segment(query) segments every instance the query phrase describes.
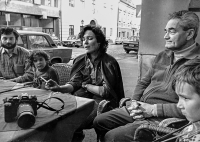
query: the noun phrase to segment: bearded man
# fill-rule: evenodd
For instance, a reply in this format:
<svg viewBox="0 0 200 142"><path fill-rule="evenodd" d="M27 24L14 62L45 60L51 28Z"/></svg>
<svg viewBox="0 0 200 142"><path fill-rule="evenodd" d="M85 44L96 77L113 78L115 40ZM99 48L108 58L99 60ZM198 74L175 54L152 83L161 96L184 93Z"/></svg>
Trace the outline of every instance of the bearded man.
<svg viewBox="0 0 200 142"><path fill-rule="evenodd" d="M29 51L24 48L21 47L16 45L18 40L19 35L17 31L15 29L8 27L4 28L1 28L0 31L1 46L0 49L0 77L5 78L3 79L9 80L20 83L24 82L28 82L33 80L33 72L29 64L28 59L29 55Z"/></svg>

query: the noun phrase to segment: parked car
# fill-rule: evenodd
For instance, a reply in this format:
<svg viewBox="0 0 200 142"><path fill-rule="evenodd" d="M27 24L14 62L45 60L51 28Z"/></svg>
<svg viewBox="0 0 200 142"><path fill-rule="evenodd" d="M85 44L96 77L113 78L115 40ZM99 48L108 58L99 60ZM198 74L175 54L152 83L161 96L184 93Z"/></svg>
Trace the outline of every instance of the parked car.
<svg viewBox="0 0 200 142"><path fill-rule="evenodd" d="M128 52L133 51L138 52L139 48L139 37L135 36L131 36L131 37L127 39L129 40L124 40L123 43L123 47L126 53L130 53Z"/></svg>
<svg viewBox="0 0 200 142"><path fill-rule="evenodd" d="M52 39L57 46L63 46L62 42L60 40L57 36L53 35L50 35Z"/></svg>
<svg viewBox="0 0 200 142"><path fill-rule="evenodd" d="M118 37L116 38L114 43L117 44L122 44L122 38L120 37Z"/></svg>
<svg viewBox="0 0 200 142"><path fill-rule="evenodd" d="M17 45L21 46L31 51L34 50L43 50L47 52L50 56L50 62L51 64L58 63L67 63L70 61L72 54L72 49L69 49L61 46L57 46L54 42L50 35L46 33L41 32L27 31L17 30L20 35L18 39L18 41Z"/></svg>
<svg viewBox="0 0 200 142"><path fill-rule="evenodd" d="M106 39L108 42L109 43L113 43L113 41L110 37L106 37Z"/></svg>
<svg viewBox="0 0 200 142"><path fill-rule="evenodd" d="M79 37L78 39L78 35L71 35L67 38L68 39L62 42L63 44L63 46L70 47L77 47L78 48L82 46L82 41L81 41Z"/></svg>

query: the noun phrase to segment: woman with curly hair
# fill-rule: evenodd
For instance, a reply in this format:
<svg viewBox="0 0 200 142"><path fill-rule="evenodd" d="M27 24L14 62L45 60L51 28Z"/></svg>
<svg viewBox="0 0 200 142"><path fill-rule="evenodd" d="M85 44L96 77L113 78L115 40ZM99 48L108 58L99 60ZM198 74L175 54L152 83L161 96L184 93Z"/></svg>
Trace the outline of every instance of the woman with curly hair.
<svg viewBox="0 0 200 142"><path fill-rule="evenodd" d="M108 46L108 42L105 36L100 27L90 25L86 25L79 34L79 36L83 42L83 47L86 49L86 53L83 54L74 59L72 68L71 73L71 78L69 82L62 86L59 86L56 82L49 80L49 84L48 88L54 91L64 92L71 93L76 96L89 98L96 100L96 105L91 120L93 120L96 115L97 106L100 101L105 100L110 101L110 107L114 108L118 107L120 99L124 97L124 92L121 71L119 65L115 58L110 55L106 53Z"/></svg>

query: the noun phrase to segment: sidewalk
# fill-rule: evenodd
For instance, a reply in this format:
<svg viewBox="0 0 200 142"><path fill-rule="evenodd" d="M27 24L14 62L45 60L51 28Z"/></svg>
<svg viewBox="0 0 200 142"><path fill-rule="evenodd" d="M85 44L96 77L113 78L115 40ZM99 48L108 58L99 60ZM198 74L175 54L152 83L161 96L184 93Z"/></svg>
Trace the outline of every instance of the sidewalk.
<svg viewBox="0 0 200 142"><path fill-rule="evenodd" d="M129 57L125 59L117 59L119 63L121 70L123 81L125 96L126 97L131 97L133 93L135 86L137 82L138 70L138 63L136 58L134 57ZM83 142L95 142L96 140L96 134L94 130L95 129L91 129L89 130L84 130L85 134L85 138L84 138Z"/></svg>

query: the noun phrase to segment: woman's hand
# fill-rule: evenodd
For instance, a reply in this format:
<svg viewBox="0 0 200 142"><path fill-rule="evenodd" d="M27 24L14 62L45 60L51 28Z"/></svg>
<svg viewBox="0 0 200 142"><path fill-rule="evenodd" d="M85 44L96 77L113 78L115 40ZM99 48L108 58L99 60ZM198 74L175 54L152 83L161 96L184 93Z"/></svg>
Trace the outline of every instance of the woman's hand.
<svg viewBox="0 0 200 142"><path fill-rule="evenodd" d="M58 91L58 89L61 87L53 80L52 79L48 80L45 84L45 87L47 90Z"/></svg>

